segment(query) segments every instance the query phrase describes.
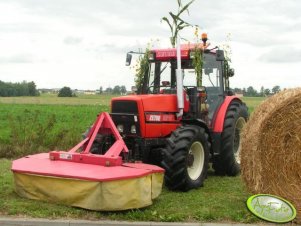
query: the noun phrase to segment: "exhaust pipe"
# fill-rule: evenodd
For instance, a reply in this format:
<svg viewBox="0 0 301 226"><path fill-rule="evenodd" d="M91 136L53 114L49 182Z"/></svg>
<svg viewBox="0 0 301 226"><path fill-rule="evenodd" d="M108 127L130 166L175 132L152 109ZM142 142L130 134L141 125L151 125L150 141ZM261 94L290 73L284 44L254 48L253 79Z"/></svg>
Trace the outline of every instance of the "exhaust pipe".
<svg viewBox="0 0 301 226"><path fill-rule="evenodd" d="M184 103L184 99L183 94L184 96L183 89L183 79L181 67L181 57L180 42L180 38L181 37L177 36L177 68L176 73L177 91L177 99L178 109L177 118L181 118L183 115Z"/></svg>

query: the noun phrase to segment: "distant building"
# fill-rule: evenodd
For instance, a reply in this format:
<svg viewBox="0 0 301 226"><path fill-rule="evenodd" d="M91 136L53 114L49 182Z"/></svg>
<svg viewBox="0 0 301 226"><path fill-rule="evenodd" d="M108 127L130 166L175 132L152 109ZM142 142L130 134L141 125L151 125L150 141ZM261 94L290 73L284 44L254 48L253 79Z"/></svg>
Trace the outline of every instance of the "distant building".
<svg viewBox="0 0 301 226"><path fill-rule="evenodd" d="M74 93L79 94L90 95L94 95L98 92L95 90L76 90L78 89L74 90Z"/></svg>
<svg viewBox="0 0 301 226"><path fill-rule="evenodd" d="M93 95L97 95L95 94L99 93L99 90L80 90L76 89L71 91L73 91L73 93L78 94ZM56 94L59 92L60 88L50 88L52 89L46 88L42 88L37 90L41 93Z"/></svg>
<svg viewBox="0 0 301 226"><path fill-rule="evenodd" d="M96 90L85 90L84 93L86 95L95 95L96 94Z"/></svg>
<svg viewBox="0 0 301 226"><path fill-rule="evenodd" d="M52 89L46 88L42 88L37 90L41 93L53 94L57 94L58 93L60 89L58 88L50 88Z"/></svg>

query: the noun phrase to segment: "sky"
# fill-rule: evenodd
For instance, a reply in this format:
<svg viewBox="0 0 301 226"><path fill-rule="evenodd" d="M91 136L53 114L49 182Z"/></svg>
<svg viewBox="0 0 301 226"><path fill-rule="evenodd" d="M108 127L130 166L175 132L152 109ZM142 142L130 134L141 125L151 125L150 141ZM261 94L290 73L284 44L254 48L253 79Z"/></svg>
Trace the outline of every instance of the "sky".
<svg viewBox="0 0 301 226"><path fill-rule="evenodd" d="M126 52L145 48L148 43L152 43L155 48L161 48L170 47L169 37L170 33L168 26L160 20L164 16L168 16L168 12L177 10L177 0L171 0L58 0L0 0L0 80L6 82L34 81L38 88L60 88L64 86L68 86L73 89L88 89L92 90L120 85L125 85L129 90L134 84L134 70L125 66ZM247 87L252 86L258 90L263 86L270 89L277 84L282 88L291 88L301 86L301 0L262 0L258 1L236 0L195 0L189 11L189 16L186 12L183 19L192 24L200 25L200 33L207 32L211 46L220 46L228 44L231 48L232 66L235 70L235 75L231 80L231 87ZM181 37L194 41L194 28L188 28L180 33ZM183 4L188 1L182 0Z"/></svg>

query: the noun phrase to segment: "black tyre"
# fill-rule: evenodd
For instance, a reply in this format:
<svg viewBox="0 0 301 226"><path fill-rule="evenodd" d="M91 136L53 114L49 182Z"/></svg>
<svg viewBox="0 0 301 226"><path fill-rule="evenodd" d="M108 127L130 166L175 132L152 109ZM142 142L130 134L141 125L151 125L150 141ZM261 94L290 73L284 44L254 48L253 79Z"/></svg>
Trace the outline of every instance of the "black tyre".
<svg viewBox="0 0 301 226"><path fill-rule="evenodd" d="M226 113L224 124L223 131L221 135L221 151L220 155L215 158L213 163L213 167L218 175L222 175L235 176L239 174L240 170L240 137L242 129L246 123L248 119L248 112L247 108L245 104L238 101L233 101L229 106Z"/></svg>
<svg viewBox="0 0 301 226"><path fill-rule="evenodd" d="M166 149L163 149L163 158L162 165L165 169L165 184L169 189L173 190L177 190L188 191L189 189L201 187L207 175L209 157L210 143L208 140L208 135L205 131L205 129L200 127L191 125L186 125L188 126L183 126L175 130L167 141Z"/></svg>

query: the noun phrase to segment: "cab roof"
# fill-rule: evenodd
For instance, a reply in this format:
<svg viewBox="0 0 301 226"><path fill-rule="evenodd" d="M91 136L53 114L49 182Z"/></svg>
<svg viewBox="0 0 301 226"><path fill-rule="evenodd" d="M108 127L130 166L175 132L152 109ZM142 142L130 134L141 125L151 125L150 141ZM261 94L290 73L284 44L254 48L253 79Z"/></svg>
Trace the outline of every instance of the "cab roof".
<svg viewBox="0 0 301 226"><path fill-rule="evenodd" d="M208 53L216 54L216 49L210 50L206 48L209 46L208 44L204 46L203 44L199 43L190 43L188 44L183 44L180 46L181 50L181 59L185 60L186 59L190 59L190 52L194 50L196 47L202 49L204 52L206 49L206 53L208 50ZM154 58L157 60L164 61L166 61L177 58L176 57L177 48L168 48L164 49L154 49L150 52L155 54Z"/></svg>

